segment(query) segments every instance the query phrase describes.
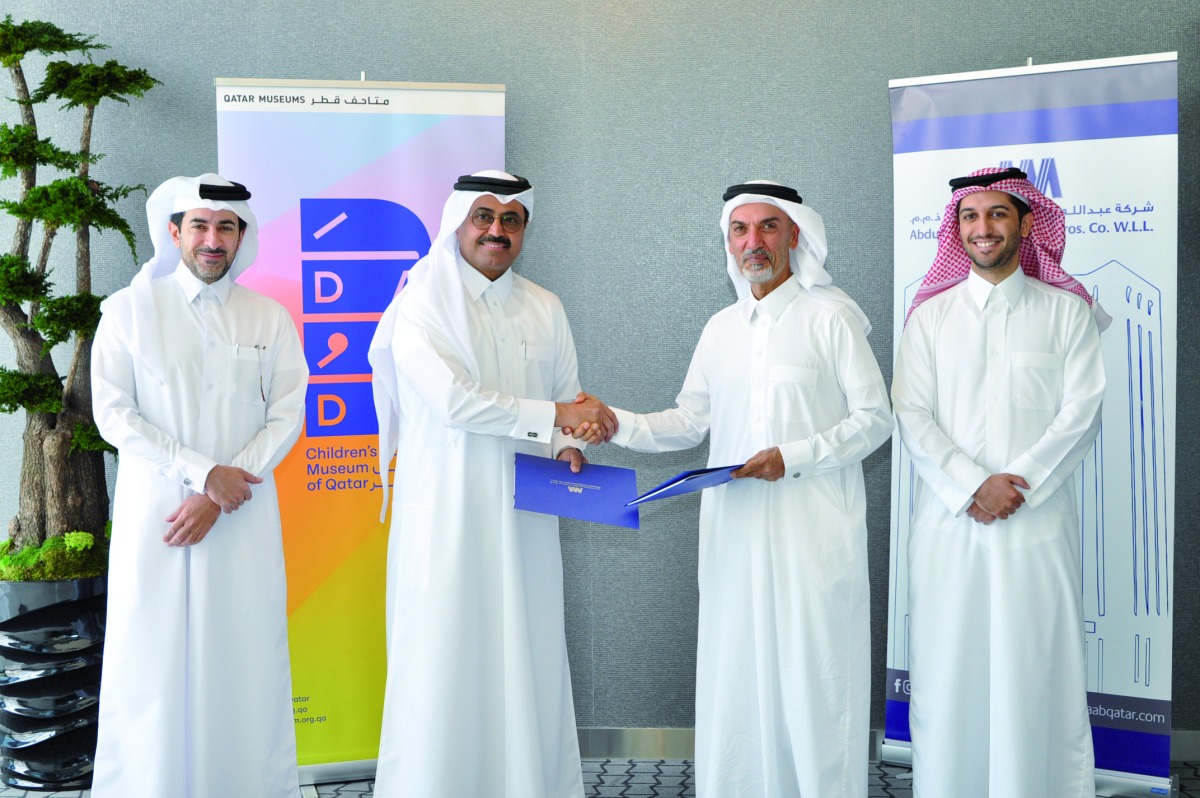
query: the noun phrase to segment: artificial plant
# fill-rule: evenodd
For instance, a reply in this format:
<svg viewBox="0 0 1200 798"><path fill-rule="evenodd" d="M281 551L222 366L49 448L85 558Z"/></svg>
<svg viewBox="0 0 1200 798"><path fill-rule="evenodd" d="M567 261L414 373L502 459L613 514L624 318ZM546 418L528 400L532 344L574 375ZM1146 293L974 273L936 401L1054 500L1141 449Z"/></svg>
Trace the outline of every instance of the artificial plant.
<svg viewBox="0 0 1200 798"><path fill-rule="evenodd" d="M25 412L17 515L9 522L9 544L0 546L0 559L13 562L27 549L86 551L86 539L73 534L62 547L51 539L73 533L86 533L102 543L109 510L103 453L112 449L100 438L93 419L90 383L90 344L99 320L101 298L92 293L90 230L115 231L123 236L136 263L135 237L128 223L115 211L115 204L142 186L106 185L90 173L102 156L92 151L92 128L96 110L104 99L127 103L159 83L143 69L131 69L111 59L102 64L91 62L92 53L106 48L89 35L67 33L52 23L37 21L14 22L10 14L0 24L0 65L10 73L20 121L0 124L0 179L8 184L0 207L14 224L11 248L0 256L0 325L13 341L15 368L0 365L0 412ZM66 149L40 136L35 112L56 101L60 111L83 110L78 151ZM74 232L75 254L73 276L61 265L49 272L51 248L62 230ZM40 83L32 93L22 63L33 52L46 57L71 56L85 60L49 60ZM24 572L31 578L63 578L88 574L61 573L68 565L52 568L36 567ZM68 343L69 361L64 372L55 364L55 346ZM68 174L42 182L39 169ZM95 570L94 557L84 557L83 570Z"/></svg>

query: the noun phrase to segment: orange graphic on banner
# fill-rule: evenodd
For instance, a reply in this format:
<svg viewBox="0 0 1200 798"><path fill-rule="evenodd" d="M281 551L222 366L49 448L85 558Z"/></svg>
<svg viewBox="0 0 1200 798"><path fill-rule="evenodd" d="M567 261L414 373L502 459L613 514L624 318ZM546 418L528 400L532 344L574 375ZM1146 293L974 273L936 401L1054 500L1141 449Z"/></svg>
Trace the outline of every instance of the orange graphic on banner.
<svg viewBox="0 0 1200 798"><path fill-rule="evenodd" d="M378 491L368 487L328 490L346 482L363 482L378 485L377 457L369 455L343 461L366 466L365 479L359 480L357 475L347 478L315 473L323 459L313 456L335 448L375 453L377 442L373 436L349 436L312 439L303 436L276 471L283 526L289 532L284 537L284 551L289 575L288 610L290 615L371 536L380 532ZM320 488L308 489L318 483Z"/></svg>

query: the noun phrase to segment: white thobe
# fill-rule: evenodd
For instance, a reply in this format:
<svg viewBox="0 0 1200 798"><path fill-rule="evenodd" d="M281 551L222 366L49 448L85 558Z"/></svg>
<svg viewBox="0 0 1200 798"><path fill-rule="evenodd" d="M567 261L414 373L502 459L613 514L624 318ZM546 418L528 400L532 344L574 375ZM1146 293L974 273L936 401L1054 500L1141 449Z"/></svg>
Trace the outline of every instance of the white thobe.
<svg viewBox="0 0 1200 798"><path fill-rule="evenodd" d="M552 455L552 441L564 440L554 427L555 401L572 402L579 388L575 347L563 307L556 296L509 270L493 283L459 259L457 266L462 279L477 375L456 354L443 319L431 318L428 305L402 297L392 343L401 413L388 557L388 674L375 793L383 798L580 798L583 788L565 639L561 554L557 518L513 509L515 454Z"/></svg>
<svg viewBox="0 0 1200 798"><path fill-rule="evenodd" d="M181 264L175 272L154 280L151 291L162 327L162 371L146 368L133 335L133 315L144 312L128 288L106 300L93 346L94 415L100 432L119 452L111 544L107 624L99 713L99 737L92 798L212 798L218 796L293 798L299 794L287 640L286 588L278 503L272 472L300 435L308 372L294 323L280 304L223 278L208 289ZM186 498L202 491L209 471L216 464L239 466L265 480L252 488L253 498L232 514L222 514L200 544L169 548L162 540L170 525L165 520Z"/></svg>
<svg viewBox="0 0 1200 798"><path fill-rule="evenodd" d="M915 794L918 798L1094 797L1093 757L1086 705L1079 532L1073 473L1098 433L1105 380L1097 328L1087 305L1080 297L1025 276L1020 269L996 287L976 275L924 303L911 315L900 342L892 395L902 438L919 475L909 542L910 708ZM981 526L965 513L977 488L993 473L1012 473L1027 480L1026 502L1007 519Z"/></svg>
<svg viewBox="0 0 1200 798"><path fill-rule="evenodd" d="M842 303L816 299L793 277L758 302L749 297L713 316L702 333L675 408L641 416L618 410L619 429L613 441L640 451L667 451L697 446L711 429L710 466L740 464L761 450L779 446L786 472L780 481L740 480L703 492L699 532L699 615L696 699L697 794L703 798L862 798L866 795L870 695L869 608L864 485L860 461L890 437L892 422L882 376L859 322Z"/></svg>

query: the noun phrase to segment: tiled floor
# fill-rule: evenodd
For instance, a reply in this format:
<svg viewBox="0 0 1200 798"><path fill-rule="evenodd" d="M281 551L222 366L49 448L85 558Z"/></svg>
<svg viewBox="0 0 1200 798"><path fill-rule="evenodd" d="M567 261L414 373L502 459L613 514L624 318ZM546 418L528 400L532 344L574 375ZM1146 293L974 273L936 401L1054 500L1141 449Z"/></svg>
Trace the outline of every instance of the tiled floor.
<svg viewBox="0 0 1200 798"><path fill-rule="evenodd" d="M685 760L636 760L584 759L583 764L585 798L694 798L693 763ZM879 763L871 763L867 798L911 798L911 782L908 769ZM360 798L373 796L373 781L361 781L304 788L304 798ZM1200 798L1200 763L1183 763L1171 769L1180 776L1179 798ZM0 787L0 798L88 798L89 792L29 792Z"/></svg>

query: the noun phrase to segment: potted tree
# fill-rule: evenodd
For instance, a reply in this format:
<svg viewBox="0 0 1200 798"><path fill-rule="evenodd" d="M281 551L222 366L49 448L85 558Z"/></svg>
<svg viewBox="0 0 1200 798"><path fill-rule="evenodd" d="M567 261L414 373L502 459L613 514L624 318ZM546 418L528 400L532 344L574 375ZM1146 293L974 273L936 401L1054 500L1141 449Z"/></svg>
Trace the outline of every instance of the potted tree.
<svg viewBox="0 0 1200 798"><path fill-rule="evenodd" d="M93 178L91 168L102 157L92 151L92 126L97 107L105 100L124 102L141 96L158 82L143 70L128 68L112 60L94 64L90 54L105 48L90 36L68 33L45 21L14 22L10 14L0 24L0 63L11 75L17 119L0 123L0 179L8 184L0 207L12 229L12 246L0 258L0 325L12 340L16 367L0 366L0 412L25 412L18 508L0 552L0 782L27 789L79 789L91 785L103 630L109 505L103 453L112 449L98 436L91 410L90 343L99 319L100 298L92 294L90 231L115 231L124 237L136 263L135 238L129 225L114 209L115 204L142 186L109 186ZM50 101L82 117L79 150L66 149L39 135L36 111ZM50 268L51 248L62 231L74 232L74 266ZM39 85L31 92L22 62L33 53L46 57L71 56L76 60L49 60ZM64 371L54 361L64 349L69 353ZM60 174L52 179L42 179L39 169Z"/></svg>

